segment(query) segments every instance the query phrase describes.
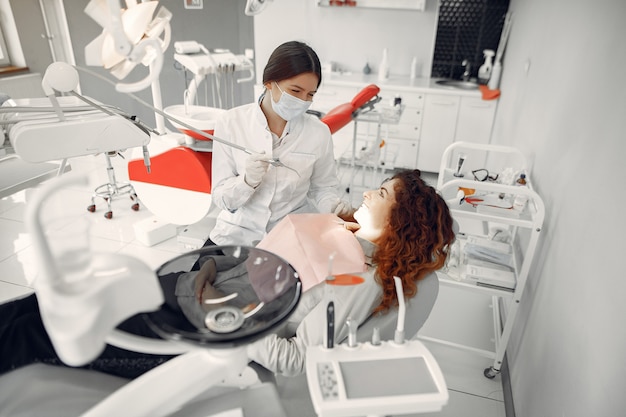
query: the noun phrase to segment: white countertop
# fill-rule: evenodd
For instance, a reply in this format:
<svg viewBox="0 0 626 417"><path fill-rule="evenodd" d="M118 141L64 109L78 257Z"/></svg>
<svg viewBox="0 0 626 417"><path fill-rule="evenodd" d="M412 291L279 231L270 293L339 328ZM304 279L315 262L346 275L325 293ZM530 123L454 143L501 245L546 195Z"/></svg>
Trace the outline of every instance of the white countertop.
<svg viewBox="0 0 626 417"><path fill-rule="evenodd" d="M332 73L323 73L322 78L323 85L348 86L353 86L361 88L371 84L375 84L381 88L398 89L417 92L468 96L477 97L481 96L480 90L468 90L447 86L443 86L435 83L442 78L428 78L424 77L412 79L407 76L396 76L392 75L387 79L383 81L379 80L377 74L345 73L334 72Z"/></svg>

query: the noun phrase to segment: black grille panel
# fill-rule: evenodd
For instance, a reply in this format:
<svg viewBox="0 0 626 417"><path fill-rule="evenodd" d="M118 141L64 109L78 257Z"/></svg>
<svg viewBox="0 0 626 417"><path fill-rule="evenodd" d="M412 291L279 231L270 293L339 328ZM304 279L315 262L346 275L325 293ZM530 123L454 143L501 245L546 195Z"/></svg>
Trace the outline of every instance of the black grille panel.
<svg viewBox="0 0 626 417"><path fill-rule="evenodd" d="M506 13L509 6L509 0L440 0L440 6L438 26L431 75L433 77L453 78L457 79L461 77L464 71L462 61L466 58L471 64L471 75L476 78L479 66L484 62L483 49L490 49L497 51Z"/></svg>

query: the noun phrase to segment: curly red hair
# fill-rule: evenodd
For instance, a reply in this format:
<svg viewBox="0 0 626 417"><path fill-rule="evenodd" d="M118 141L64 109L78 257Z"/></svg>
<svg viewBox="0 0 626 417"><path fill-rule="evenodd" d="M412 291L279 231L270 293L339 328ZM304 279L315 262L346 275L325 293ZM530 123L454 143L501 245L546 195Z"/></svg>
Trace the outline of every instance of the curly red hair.
<svg viewBox="0 0 626 417"><path fill-rule="evenodd" d="M381 303L375 308L374 313L383 313L398 304L393 276L401 277L405 296L410 298L417 295L417 282L430 273L443 267L447 258L449 248L455 237L453 229L453 221L446 203L433 187L425 183L419 170L410 170L397 173L391 178L396 180L394 190L396 200L392 207L388 226L376 242L377 248L373 255L373 261L377 269L375 278L384 291Z"/></svg>

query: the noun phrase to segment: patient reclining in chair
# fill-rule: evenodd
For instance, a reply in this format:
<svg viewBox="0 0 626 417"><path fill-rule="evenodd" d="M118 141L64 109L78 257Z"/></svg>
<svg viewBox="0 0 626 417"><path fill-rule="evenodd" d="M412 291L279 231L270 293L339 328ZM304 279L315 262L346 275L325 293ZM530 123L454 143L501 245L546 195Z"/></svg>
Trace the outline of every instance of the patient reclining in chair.
<svg viewBox="0 0 626 417"><path fill-rule="evenodd" d="M324 253L334 254L334 262L338 269L332 267L332 274L349 273L358 278L346 285L338 279L331 289L336 311L335 340L340 341L348 335L346 323L348 316L360 325L370 318L388 313L397 305L394 276L402 278L405 297L420 303L421 285L427 278L436 283L434 272L443 266L454 238L453 222L446 204L433 187L423 181L418 170L400 172L382 184L379 189L365 192L363 205L355 212L355 223L344 222L332 214L308 214L288 216L284 221L297 225L299 215L307 222L314 221L324 229L296 236L285 231L295 229L276 226L257 247L277 254L295 266L303 283L305 291L295 311L280 331L266 336L248 345L248 357L273 372L289 376L304 373L306 347L322 344L326 327L326 305L322 301L329 288L321 278L329 273L326 263L293 258L299 254L289 249L299 241L309 241L307 248L319 248L318 253L311 253L309 257L324 259ZM205 302L231 292L228 286L237 286L237 278L246 275L246 269L225 255L199 259L199 270L163 274L159 277L167 304L184 315L187 324L207 331L204 316L213 307ZM0 306L0 373L37 362L62 365L43 326L35 294ZM171 356L141 354L107 345L102 355L84 367L129 378L135 377L168 360ZM117 326L121 330L149 337L159 337L138 314ZM243 296L242 301L249 310L254 309L259 299ZM336 238L320 241L329 232ZM419 325L425 321L434 298ZM262 289L255 295L262 297Z"/></svg>

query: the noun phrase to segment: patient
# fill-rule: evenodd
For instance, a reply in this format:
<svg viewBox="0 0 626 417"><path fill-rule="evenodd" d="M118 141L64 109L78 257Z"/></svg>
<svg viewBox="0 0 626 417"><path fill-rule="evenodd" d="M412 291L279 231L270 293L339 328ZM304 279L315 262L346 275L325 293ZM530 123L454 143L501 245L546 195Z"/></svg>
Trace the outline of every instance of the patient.
<svg viewBox="0 0 626 417"><path fill-rule="evenodd" d="M365 192L363 204L354 215L358 223L346 223L345 227L353 232L365 255L366 265L361 276L366 280L357 286L335 286L317 285L304 293L296 310L279 335L275 333L248 345L249 358L274 372L286 375L296 375L304 372L306 346L322 344L324 336L326 303L322 302L329 287L336 307L335 320L337 324L335 339L339 341L346 337L348 332L345 323L348 316L360 325L372 314L384 314L397 304L393 276L402 278L405 296L412 297L416 294L418 281L444 265L450 245L454 238L452 220L446 204L433 188L423 181L418 170L400 172L383 183L378 190ZM0 374L19 367L38 362L62 365L43 326L35 294L0 306ZM130 378L136 377L171 358L171 356L147 355L107 346L103 353L85 368L96 370ZM120 329L150 337L158 337L146 326L140 316L133 316L120 325Z"/></svg>
<svg viewBox="0 0 626 417"><path fill-rule="evenodd" d="M365 192L362 206L355 212L354 217L358 223L346 223L346 227L353 230L366 255L367 272L359 275L366 279L362 284L354 286L333 286L317 285L304 294L296 310L289 319L292 326L292 335L280 336L274 333L247 346L249 358L276 373L288 376L293 376L304 373L306 347L323 343L326 324L327 293L331 288L335 309L335 340L340 341L348 336L346 321L349 317L360 325L372 314L383 314L398 304L393 276L401 277L405 296L410 298L416 295L418 281L443 266L447 258L449 248L454 239L453 222L446 204L433 187L429 186L421 179L419 170L399 172L383 183L378 190Z"/></svg>

